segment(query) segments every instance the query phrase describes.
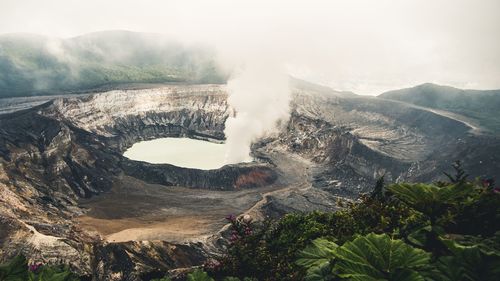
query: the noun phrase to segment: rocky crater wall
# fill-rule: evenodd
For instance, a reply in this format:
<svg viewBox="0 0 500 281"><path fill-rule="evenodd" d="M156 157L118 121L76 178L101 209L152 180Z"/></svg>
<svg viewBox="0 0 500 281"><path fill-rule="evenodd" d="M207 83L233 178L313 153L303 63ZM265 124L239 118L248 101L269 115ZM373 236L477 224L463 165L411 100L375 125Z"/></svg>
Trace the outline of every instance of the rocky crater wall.
<svg viewBox="0 0 500 281"><path fill-rule="evenodd" d="M43 254L47 261L60 256L84 274L92 274L102 281L119 271L125 280L139 280L141 275L159 267L163 270L200 264L207 255L201 244L180 246L165 242L138 241L108 244L79 229L72 219L87 212L79 204L79 200L101 194L111 194L121 178L132 179L134 184L151 183L160 190L174 190L174 186L216 190L207 192L235 194L238 203L240 192L224 192L272 185L281 189L271 192L252 211L257 213L281 215L285 212L333 208L336 196L355 198L362 192L368 192L377 178L384 174L387 181L435 181L453 160L464 159L471 176L498 176L500 164L500 139L484 136L471 136L463 123L422 109L380 99L375 102L371 98L307 87L294 92L291 117L277 133L257 142L252 149L263 163L232 165L215 170L198 170L133 161L122 156L123 151L137 141L163 137L177 137L184 136L222 142L225 121L233 112L227 104L226 88L221 85L181 85L142 90L112 91L84 96L59 98L31 109L0 115L0 257L12 256L21 251L32 256ZM254 192L258 201L261 189L241 192ZM183 192L204 192L182 187ZM163 262L154 258L159 255L166 257ZM19 238L17 243L12 243L13 236Z"/></svg>

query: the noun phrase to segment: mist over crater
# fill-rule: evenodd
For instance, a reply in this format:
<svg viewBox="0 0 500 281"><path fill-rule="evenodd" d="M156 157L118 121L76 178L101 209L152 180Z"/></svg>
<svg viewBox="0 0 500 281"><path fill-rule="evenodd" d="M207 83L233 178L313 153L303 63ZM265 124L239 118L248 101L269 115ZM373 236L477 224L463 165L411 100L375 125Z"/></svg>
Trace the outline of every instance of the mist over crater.
<svg viewBox="0 0 500 281"><path fill-rule="evenodd" d="M500 280L500 253L500 192L500 51L500 0L431 0L276 1L186 0L117 1L0 0L0 280L103 280L107 281L200 280L337 280L357 276L360 280L380 278ZM389 257L368 247L370 243L400 250ZM397 257L401 267L378 266L377 261ZM353 263L348 254L355 246L365 262Z"/></svg>

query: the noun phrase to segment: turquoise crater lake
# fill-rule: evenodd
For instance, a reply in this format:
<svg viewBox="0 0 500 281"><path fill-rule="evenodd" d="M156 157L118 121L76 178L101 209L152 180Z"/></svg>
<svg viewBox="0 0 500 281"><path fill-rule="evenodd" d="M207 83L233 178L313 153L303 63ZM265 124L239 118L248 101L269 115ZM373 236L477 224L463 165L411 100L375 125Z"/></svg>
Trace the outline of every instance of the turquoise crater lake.
<svg viewBox="0 0 500 281"><path fill-rule="evenodd" d="M187 138L160 138L158 139L138 142L124 152L124 156L133 160L157 164L170 164L181 167L201 169L216 169L222 167L225 163L226 145L217 143Z"/></svg>

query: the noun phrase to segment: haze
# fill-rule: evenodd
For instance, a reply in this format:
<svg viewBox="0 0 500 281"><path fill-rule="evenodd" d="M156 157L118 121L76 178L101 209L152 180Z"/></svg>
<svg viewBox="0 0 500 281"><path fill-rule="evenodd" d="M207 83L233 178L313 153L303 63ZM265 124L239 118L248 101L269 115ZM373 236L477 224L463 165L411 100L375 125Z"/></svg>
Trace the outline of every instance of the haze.
<svg viewBox="0 0 500 281"><path fill-rule="evenodd" d="M70 37L101 30L118 29L166 34L177 40L193 43L207 43L215 46L219 51L221 61L240 62L271 57L285 66L289 74L341 90L353 91L359 94L378 94L384 91L429 82L465 88L485 89L500 88L500 11L500 1L490 0L478 1L456 0L434 1L351 1L175 1L151 0L141 1L121 0L105 1L45 0L1 0L0 5L0 33L28 32L60 37Z"/></svg>

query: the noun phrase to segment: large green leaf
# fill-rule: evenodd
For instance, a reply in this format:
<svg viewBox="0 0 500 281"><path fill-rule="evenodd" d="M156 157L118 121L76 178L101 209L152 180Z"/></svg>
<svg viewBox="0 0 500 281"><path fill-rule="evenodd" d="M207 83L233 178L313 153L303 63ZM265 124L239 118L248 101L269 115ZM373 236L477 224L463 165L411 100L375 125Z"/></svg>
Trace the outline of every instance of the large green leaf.
<svg viewBox="0 0 500 281"><path fill-rule="evenodd" d="M195 271L187 275L187 280L190 281L214 281L214 279L210 277L209 277L207 273L201 270L195 270Z"/></svg>
<svg viewBox="0 0 500 281"><path fill-rule="evenodd" d="M352 280L394 280L403 281L424 280L418 271L429 264L430 255L422 250L411 247L400 240L393 240L388 235L384 234L379 235L372 233L365 236L361 236L350 242L346 242L343 246L337 248L336 255L337 261L335 265L335 269L340 277Z"/></svg>
<svg viewBox="0 0 500 281"><path fill-rule="evenodd" d="M436 264L438 270L435 275L437 280L444 280L448 281L457 280L479 281L500 280L500 256L498 250L498 236L486 239L478 237L469 236L453 235L453 237L445 238L440 239L443 243L454 256L441 257Z"/></svg>
<svg viewBox="0 0 500 281"><path fill-rule="evenodd" d="M436 280L445 281L465 280L468 281L496 281L500 280L500 260L495 257L489 257L481 254L481 252L476 248L470 248L458 255L441 257L436 264L438 270L434 275Z"/></svg>
<svg viewBox="0 0 500 281"><path fill-rule="evenodd" d="M457 200L466 196L474 191L473 187L468 184L463 183L459 183L442 187L430 184L414 183L416 184L408 183L399 183L388 186L388 190L394 194L397 198L419 211L430 216L435 216L441 211L443 206L457 201Z"/></svg>
<svg viewBox="0 0 500 281"><path fill-rule="evenodd" d="M326 263L319 266L314 267L309 269L304 279L304 281L327 281L334 280L335 276L332 272L332 267L330 263Z"/></svg>
<svg viewBox="0 0 500 281"><path fill-rule="evenodd" d="M0 281L25 281L29 279L28 267L26 258L21 255L17 256L8 263L0 266Z"/></svg>
<svg viewBox="0 0 500 281"><path fill-rule="evenodd" d="M423 227L422 227L414 231L407 236L407 240L417 246L422 247L426 244L428 235L432 230L432 226L428 225Z"/></svg>
<svg viewBox="0 0 500 281"><path fill-rule="evenodd" d="M305 278L306 281L323 281L330 280L333 276L331 269L332 267L330 263L335 257L335 251L338 246L337 244L321 237L312 241L311 245L308 246L298 254L299 259L296 262L296 264L304 267L308 270Z"/></svg>
<svg viewBox="0 0 500 281"><path fill-rule="evenodd" d="M319 238L312 241L312 244L308 246L298 254L299 259L295 263L306 268L318 267L329 262L335 258L335 251L338 245L330 241L323 238Z"/></svg>
<svg viewBox="0 0 500 281"><path fill-rule="evenodd" d="M441 241L446 245L449 250L455 254L459 254L465 250L472 248L476 248L480 250L484 255L491 256L495 256L500 258L500 232L496 232L494 236L486 238L478 236L468 235L463 235L451 234L444 236L440 237Z"/></svg>

